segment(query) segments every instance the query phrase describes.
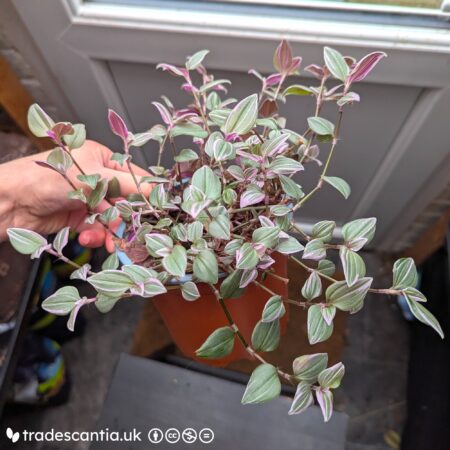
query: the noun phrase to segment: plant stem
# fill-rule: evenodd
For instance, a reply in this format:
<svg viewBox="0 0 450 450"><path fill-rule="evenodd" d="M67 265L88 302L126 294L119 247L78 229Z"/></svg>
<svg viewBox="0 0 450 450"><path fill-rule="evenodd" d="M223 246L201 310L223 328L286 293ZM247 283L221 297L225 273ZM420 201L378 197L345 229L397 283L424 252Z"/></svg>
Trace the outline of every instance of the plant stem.
<svg viewBox="0 0 450 450"><path fill-rule="evenodd" d="M144 194L135 174L130 160L128 158L126 162L129 172L130 173L135 184L139 194L140 194L147 206L150 210L154 210L152 206Z"/></svg>
<svg viewBox="0 0 450 450"><path fill-rule="evenodd" d="M81 266L63 255L62 253L58 253L58 252L50 248L45 251L55 257L56 257L66 263L77 269L81 268L83 266ZM94 275L95 273L91 271L86 272L90 275Z"/></svg>
<svg viewBox="0 0 450 450"><path fill-rule="evenodd" d="M95 220L98 222L110 233L117 238L120 239L112 229L106 224L100 221L98 217L96 215ZM74 184L65 173L60 173L63 177L74 190L77 190L77 188ZM87 209L87 213L91 215L95 213L86 205Z"/></svg>
<svg viewBox="0 0 450 450"><path fill-rule="evenodd" d="M219 292L213 284L209 284L220 305L227 319L230 326L235 332L242 344L245 348L248 353L257 359L263 364L267 364L267 361L252 348L247 342L235 323L224 301ZM284 372L277 368L278 374L287 380L292 382L292 377L288 374Z"/></svg>
<svg viewBox="0 0 450 450"><path fill-rule="evenodd" d="M282 298L284 302L294 304L305 308L314 304L313 302L302 302L298 301L285 297L281 296L257 281L253 281L253 285L254 284L267 292L272 296L278 296L282 297Z"/></svg>
<svg viewBox="0 0 450 450"><path fill-rule="evenodd" d="M168 131L160 145L158 154L158 158L156 166L157 164L158 168L161 164L161 162L162 156L167 139L169 132L170 131Z"/></svg>
<svg viewBox="0 0 450 450"><path fill-rule="evenodd" d="M335 128L334 135L330 151L316 187L314 188L294 206L292 210L295 211L299 208L312 196L319 190L320 190L323 184L323 179L326 175L334 150L338 142L339 133L341 125L343 112L343 107L340 107L339 109L337 122Z"/></svg>
<svg viewBox="0 0 450 450"><path fill-rule="evenodd" d="M318 117L322 106L322 99L325 81L326 81L326 77L323 77L321 81L320 89L319 94L316 101L315 117ZM311 137L308 141L308 143L306 148L300 160L298 161L301 163L303 162L307 155L306 155L313 141L317 134L313 132ZM309 131L309 130L305 133L306 135Z"/></svg>
<svg viewBox="0 0 450 450"><path fill-rule="evenodd" d="M210 134L210 131L205 112L202 105L200 100L195 91L192 91L193 95L197 108L199 111L203 120L206 131Z"/></svg>
<svg viewBox="0 0 450 450"><path fill-rule="evenodd" d="M288 257L295 262L303 268L310 273L315 272L321 277L333 283L340 281L323 273L320 271L310 267L305 264L297 258L291 255ZM403 291L395 289L373 288L369 288L368 292L376 294L387 295L401 295Z"/></svg>
<svg viewBox="0 0 450 450"><path fill-rule="evenodd" d="M293 228L299 233L308 241L312 239L311 236L310 236L306 233L293 221L292 220L290 224L292 228Z"/></svg>

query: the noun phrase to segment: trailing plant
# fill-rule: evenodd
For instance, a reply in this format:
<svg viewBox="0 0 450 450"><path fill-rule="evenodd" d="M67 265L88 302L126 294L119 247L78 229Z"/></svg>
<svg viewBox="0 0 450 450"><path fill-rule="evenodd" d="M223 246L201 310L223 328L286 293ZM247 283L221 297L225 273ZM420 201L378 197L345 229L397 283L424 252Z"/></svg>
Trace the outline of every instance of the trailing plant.
<svg viewBox="0 0 450 450"><path fill-rule="evenodd" d="M203 61L209 51L202 50L189 57L183 68L163 63L157 67L182 80L182 89L192 97L188 106L178 110L166 96L153 104L161 116L161 123L142 133L131 133L122 117L110 109L108 117L111 129L121 142L122 150L111 157L128 168L136 183L136 194L115 202L121 189L116 180L109 181L96 174L84 173L71 151L82 146L86 137L84 125L53 121L37 104L29 109L29 127L36 136L51 138L56 146L43 165L61 174L73 188L68 196L86 205L87 223L98 221L108 228L110 223L120 217L126 227L123 237L116 236L115 243L134 263L120 267L116 252L107 258L100 272L94 273L89 265L78 266L63 255L70 229L63 228L51 242L31 230L10 228L8 232L12 245L20 252L35 258L46 252L74 266L71 278L87 281L97 292L93 298L81 297L75 287L63 287L44 301L42 307L50 313L69 316L68 327L73 330L79 309L92 302L103 314L110 311L120 299L136 296L151 298L175 288L180 289L185 302L199 299L198 283L208 283L228 321L228 326L216 329L196 352L201 358L220 358L230 354L235 345L242 345L260 364L253 372L242 399L243 404L267 402L280 394L280 378L298 386L289 414L298 414L310 406L316 397L326 422L330 419L333 409L333 390L339 386L345 371L342 362L328 368L328 357L324 352L296 357L289 372L266 362L262 353L277 349L280 335L280 323L286 303L307 309L307 331L311 346L331 337L336 309L354 314L361 309L368 293L405 297L413 315L444 337L437 320L423 305L427 299L417 289L417 272L412 258L399 259L394 265L392 287L374 288L359 252L374 238L376 218L354 219L342 227L342 237L335 238L335 221L325 220L316 223L309 234L294 220L293 213L302 208L321 188L336 189L345 199L351 194L348 182L332 174L330 162L338 143L344 111L361 99L354 89L386 54L375 51L358 61L326 46L324 50L324 64L307 66L303 69L319 81L315 86L287 84L288 79L299 74L302 59L293 55L290 47L284 40L276 49L273 60L275 73L264 76L254 70L249 71L260 81L261 90L239 101L226 97L229 80L216 78L206 70ZM223 300L240 296L252 282L267 291L267 304L249 342L242 336ZM265 286L264 277L278 275L272 270L274 252L284 254L309 275L301 291L302 301L283 297ZM304 128L294 132L277 108L291 96L308 96L315 100L315 109ZM150 175L139 178L133 173L130 148L139 147L150 141L157 143L157 164L149 167ZM316 187L305 193L297 181L305 167L313 163L322 167ZM345 279L339 280L334 277L335 265L326 255L334 251L338 252ZM336 104L336 119L334 123L321 116L324 103ZM83 188L77 188L67 173L74 164ZM162 166L163 152L170 152L175 164L168 168ZM111 205L101 213L96 208L105 198ZM148 198L142 193L145 183L154 186ZM179 137L189 138L190 146L179 147ZM328 147L328 152L322 164L319 151ZM325 300L318 300L324 290Z"/></svg>

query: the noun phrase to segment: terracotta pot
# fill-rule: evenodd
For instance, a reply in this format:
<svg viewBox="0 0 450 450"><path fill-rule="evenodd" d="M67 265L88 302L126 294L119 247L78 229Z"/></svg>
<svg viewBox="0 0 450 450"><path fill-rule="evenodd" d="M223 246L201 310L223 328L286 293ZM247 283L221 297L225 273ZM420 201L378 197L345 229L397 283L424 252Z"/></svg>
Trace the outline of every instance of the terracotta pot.
<svg viewBox="0 0 450 450"><path fill-rule="evenodd" d="M207 284L199 284L200 298L191 302L184 300L181 295L179 289L170 290L165 294L154 298L153 301L170 333L174 341L179 348L187 357L216 366L224 366L233 361L250 358L240 341L236 339L233 353L222 359L207 360L196 357L195 352L212 332L218 328L229 324L217 300ZM246 288L244 295L238 298L224 300L237 326L247 341L251 343L251 335L255 325L261 319L262 309L271 295L261 288L252 284ZM287 297L287 285L274 277L267 276L265 280L260 282L276 293ZM273 267L278 275L287 278L287 259L283 254L272 255L276 261ZM285 330L287 318L287 314L281 319L281 332Z"/></svg>

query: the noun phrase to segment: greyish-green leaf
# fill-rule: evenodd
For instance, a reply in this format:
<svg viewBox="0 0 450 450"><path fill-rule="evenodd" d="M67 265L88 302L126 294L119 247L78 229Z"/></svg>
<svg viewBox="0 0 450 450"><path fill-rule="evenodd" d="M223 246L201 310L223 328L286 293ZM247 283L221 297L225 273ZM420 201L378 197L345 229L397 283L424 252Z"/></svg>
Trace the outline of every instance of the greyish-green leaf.
<svg viewBox="0 0 450 450"><path fill-rule="evenodd" d="M76 302L80 299L80 296L77 289L71 286L66 286L59 289L45 300L42 303L42 308L46 311L52 314L59 315L66 315L70 313L75 306Z"/></svg>
<svg viewBox="0 0 450 450"><path fill-rule="evenodd" d="M354 313L360 310L363 306L364 299L374 279L367 277L358 280L353 286L349 287L345 281L335 282L328 287L325 294L327 301L343 311L348 311Z"/></svg>
<svg viewBox="0 0 450 450"><path fill-rule="evenodd" d="M419 302L413 300L406 295L405 298L412 314L421 322L433 328L439 335L444 340L444 333L438 321L434 315L429 311Z"/></svg>
<svg viewBox="0 0 450 450"><path fill-rule="evenodd" d="M320 277L316 271L312 271L303 286L301 292L303 297L307 300L312 300L318 297L322 292L322 285Z"/></svg>
<svg viewBox="0 0 450 450"><path fill-rule="evenodd" d="M342 264L346 281L349 286L353 286L359 279L365 276L366 270L364 261L360 255L344 246L342 246L339 252L341 263Z"/></svg>
<svg viewBox="0 0 450 450"><path fill-rule="evenodd" d="M325 321L322 315L320 305L313 305L309 307L308 311L307 326L309 343L312 345L316 343L322 342L328 339L331 335L333 331L333 324L328 325Z"/></svg>
<svg viewBox="0 0 450 450"><path fill-rule="evenodd" d="M228 326L226 327L218 328L210 335L198 350L196 350L196 355L201 358L210 359L221 358L226 356L232 352L234 345L235 334L234 329Z"/></svg>
<svg viewBox="0 0 450 450"><path fill-rule="evenodd" d="M418 276L417 271L414 260L411 258L402 258L397 260L394 264L393 269L393 289L403 289L409 287L416 287L418 282Z"/></svg>
<svg viewBox="0 0 450 450"><path fill-rule="evenodd" d="M165 270L172 275L177 277L181 277L185 275L187 264L187 255L186 250L183 246L179 245L175 245L171 251L171 253L163 258L162 263Z"/></svg>
<svg viewBox="0 0 450 450"><path fill-rule="evenodd" d="M262 364L255 369L252 373L241 401L242 404L256 404L269 401L279 396L281 391L281 385L276 368L272 364Z"/></svg>
<svg viewBox="0 0 450 450"><path fill-rule="evenodd" d="M326 66L332 74L333 76L342 81L345 82L349 73L349 68L343 56L336 50L332 48L328 47L324 47L324 59Z"/></svg>
<svg viewBox="0 0 450 450"><path fill-rule="evenodd" d="M285 314L286 310L281 296L277 295L273 295L275 296L270 297L266 303L263 310L262 315L262 322L268 323L281 318Z"/></svg>
<svg viewBox="0 0 450 450"><path fill-rule="evenodd" d="M328 361L328 355L325 353L318 353L316 354L304 355L296 358L293 362L293 373L296 379L310 383L316 383L319 373L323 371L327 367Z"/></svg>
<svg viewBox="0 0 450 450"><path fill-rule="evenodd" d="M299 414L307 409L311 405L314 403L313 395L312 393L310 384L303 381L297 385L296 392L289 411L289 415Z"/></svg>
<svg viewBox="0 0 450 450"><path fill-rule="evenodd" d="M218 282L218 265L216 256L214 252L208 249L202 251L194 258L193 269L194 275L201 281L214 284Z"/></svg>
<svg viewBox="0 0 450 450"><path fill-rule="evenodd" d="M32 254L41 248L48 244L46 239L37 233L33 231L25 229L19 228L7 228L7 234L11 244L19 253L27 255Z"/></svg>
<svg viewBox="0 0 450 450"><path fill-rule="evenodd" d="M346 199L350 196L351 190L350 186L346 181L339 177L331 176L323 176L322 179L333 187L340 192L342 196Z"/></svg>
<svg viewBox="0 0 450 450"><path fill-rule="evenodd" d="M235 133L239 135L245 134L251 130L255 124L258 114L258 94L252 94L239 102L233 109L229 115L224 126L224 132L228 134Z"/></svg>
<svg viewBox="0 0 450 450"><path fill-rule="evenodd" d="M340 362L320 372L318 376L318 381L321 387L326 388L334 389L339 387L345 372L345 366Z"/></svg>
<svg viewBox="0 0 450 450"><path fill-rule="evenodd" d="M278 347L280 339L280 327L279 320L274 320L268 323L260 321L257 323L253 331L251 341L252 339L252 344L255 350L259 352L269 352L274 350Z"/></svg>

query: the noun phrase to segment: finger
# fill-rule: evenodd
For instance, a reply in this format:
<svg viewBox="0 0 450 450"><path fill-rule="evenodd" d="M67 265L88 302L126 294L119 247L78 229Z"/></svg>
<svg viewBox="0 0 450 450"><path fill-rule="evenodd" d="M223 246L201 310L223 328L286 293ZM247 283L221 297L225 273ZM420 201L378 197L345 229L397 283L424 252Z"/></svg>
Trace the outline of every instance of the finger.
<svg viewBox="0 0 450 450"><path fill-rule="evenodd" d="M105 242L105 246L108 252L112 253L114 252L116 248L114 242L110 233L109 232L106 236Z"/></svg>
<svg viewBox="0 0 450 450"><path fill-rule="evenodd" d="M81 246L93 248L101 247L105 243L106 233L104 229L98 229L92 228L80 232L78 239Z"/></svg>

